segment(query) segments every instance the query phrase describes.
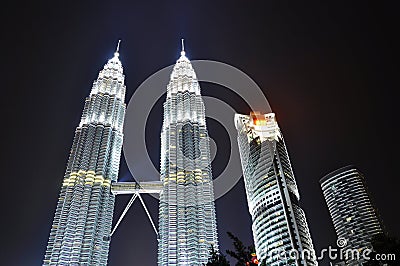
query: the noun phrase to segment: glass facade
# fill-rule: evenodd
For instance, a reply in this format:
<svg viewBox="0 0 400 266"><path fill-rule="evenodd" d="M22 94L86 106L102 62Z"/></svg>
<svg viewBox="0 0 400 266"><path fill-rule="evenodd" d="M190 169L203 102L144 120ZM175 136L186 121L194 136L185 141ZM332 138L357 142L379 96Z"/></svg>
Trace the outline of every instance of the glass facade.
<svg viewBox="0 0 400 266"><path fill-rule="evenodd" d="M256 112L249 115L235 114L235 125L238 131L238 141L249 211L252 218L252 228L257 256L268 265L317 265L315 254L304 211L299 204L299 194L286 147L274 113L262 114Z"/></svg>
<svg viewBox="0 0 400 266"><path fill-rule="evenodd" d="M173 69L167 89L167 96L164 105L164 117L161 135L161 147L160 178L163 185L163 189L160 195L159 212L159 232L158 265L205 265L207 261L211 244L218 250L217 231L213 190L213 185L208 135L206 124L204 106L200 92L200 87L193 68L183 50Z"/></svg>
<svg viewBox="0 0 400 266"><path fill-rule="evenodd" d="M351 250L358 250L360 254L365 249L371 249L371 240L374 235L383 233L382 226L374 209L368 194L364 177L360 171L355 167L351 165L339 169L323 177L320 181L321 186L333 223L338 238L344 239L345 245L342 249L344 254L351 254ZM361 265L366 261L361 257L354 256L346 258L346 265Z"/></svg>
<svg viewBox="0 0 400 266"><path fill-rule="evenodd" d="M43 265L106 265L109 251L109 236L111 228L115 197L110 191L111 182L117 181L123 138L123 125L125 113L125 105L124 101L126 88L124 84L123 69L117 51L100 72L85 103L80 123L76 130L54 217Z"/></svg>

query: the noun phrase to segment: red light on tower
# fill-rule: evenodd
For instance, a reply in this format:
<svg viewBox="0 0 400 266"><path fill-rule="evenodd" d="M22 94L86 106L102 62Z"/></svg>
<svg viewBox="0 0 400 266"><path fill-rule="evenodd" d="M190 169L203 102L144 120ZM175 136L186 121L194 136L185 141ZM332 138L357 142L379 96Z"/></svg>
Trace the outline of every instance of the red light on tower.
<svg viewBox="0 0 400 266"><path fill-rule="evenodd" d="M255 117L253 117L253 121L254 125L258 125L259 123L258 119Z"/></svg>
<svg viewBox="0 0 400 266"><path fill-rule="evenodd" d="M263 126L266 125L266 121L264 115L261 115L260 112L254 112L250 113L250 114L253 125L259 126Z"/></svg>
<svg viewBox="0 0 400 266"><path fill-rule="evenodd" d="M251 261L252 263L258 265L259 264L259 260L257 258L256 253L252 253L251 256L252 256Z"/></svg>

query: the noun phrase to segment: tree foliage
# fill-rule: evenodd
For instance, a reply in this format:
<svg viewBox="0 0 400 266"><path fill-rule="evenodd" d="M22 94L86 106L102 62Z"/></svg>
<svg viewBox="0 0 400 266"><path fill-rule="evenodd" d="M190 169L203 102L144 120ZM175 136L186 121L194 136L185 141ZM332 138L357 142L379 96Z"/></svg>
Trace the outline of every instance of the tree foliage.
<svg viewBox="0 0 400 266"><path fill-rule="evenodd" d="M235 251L227 250L226 249L227 254L236 259L237 261L235 265L238 266L244 266L244 265L248 266L265 265L265 263L253 263L254 253L255 255L255 249L254 245L246 246L245 246L241 240L230 232L227 232L228 236L233 240L234 250Z"/></svg>
<svg viewBox="0 0 400 266"><path fill-rule="evenodd" d="M227 232L228 236L233 240L234 251L226 250L227 254L236 259L237 261L235 265L238 266L266 266L265 262L260 263L256 262L255 249L254 245L245 246L241 240L235 236L231 232ZM231 264L227 260L225 255L215 250L213 245L210 248L209 258L206 266L228 266Z"/></svg>
<svg viewBox="0 0 400 266"><path fill-rule="evenodd" d="M207 266L228 266L230 265L225 256L215 250L213 245L211 245L210 252L210 256L206 265Z"/></svg>

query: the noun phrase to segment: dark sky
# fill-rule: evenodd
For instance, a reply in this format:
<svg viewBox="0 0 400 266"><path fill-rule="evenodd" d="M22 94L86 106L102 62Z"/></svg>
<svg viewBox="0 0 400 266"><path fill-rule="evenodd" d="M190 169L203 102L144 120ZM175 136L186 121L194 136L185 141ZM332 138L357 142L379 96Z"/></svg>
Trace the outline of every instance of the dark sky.
<svg viewBox="0 0 400 266"><path fill-rule="evenodd" d="M286 141L314 243L317 251L336 241L334 232L318 182L323 175L348 164L355 164L366 176L370 192L389 233L400 237L398 206L398 157L395 153L398 142L396 97L395 92L399 87L394 59L397 15L394 7L383 1L373 5L363 1L295 1L265 1L141 1L75 1L53 1L46 3L41 1L9 2L1 8L2 50L1 92L2 136L1 160L2 164L1 222L2 234L0 260L2 265L41 265L68 155L76 126L78 125L84 101L98 72L113 54L117 40L122 39L120 57L125 70L128 100L139 85L152 73L175 62L179 54L181 37L185 38L188 57L192 59L209 59L228 63L244 71L260 85L276 114ZM111 243L109 265L155 265L157 254L156 238L140 204L136 202L116 232ZM216 202L219 235L222 252L232 246L225 232L231 231L249 245L252 241L250 222L242 180L234 189ZM154 129L147 129L151 157L158 168L159 140L162 115L161 104L152 111ZM202 84L203 94L221 98L230 103L238 101L221 87ZM223 145L224 135L217 124L211 121L208 126L211 136ZM157 219L158 213L157 201L149 196L144 196L153 217ZM119 216L129 197L119 197L116 204L115 219ZM122 162L120 176L127 180L131 178L126 166ZM214 164L214 172L218 172L224 160L218 157ZM242 104L236 104L237 112L247 113L248 109Z"/></svg>

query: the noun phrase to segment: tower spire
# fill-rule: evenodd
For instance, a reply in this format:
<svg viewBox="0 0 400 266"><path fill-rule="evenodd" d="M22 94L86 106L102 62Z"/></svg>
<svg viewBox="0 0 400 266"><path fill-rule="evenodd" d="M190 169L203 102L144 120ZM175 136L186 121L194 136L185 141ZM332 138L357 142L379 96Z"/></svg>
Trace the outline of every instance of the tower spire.
<svg viewBox="0 0 400 266"><path fill-rule="evenodd" d="M114 54L117 58L119 55L119 49L121 40L119 38L118 42L115 53Z"/></svg>
<svg viewBox="0 0 400 266"><path fill-rule="evenodd" d="M184 56L185 54L184 44L184 40L182 37L181 42L181 55Z"/></svg>

